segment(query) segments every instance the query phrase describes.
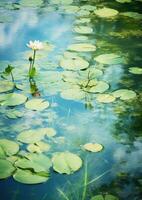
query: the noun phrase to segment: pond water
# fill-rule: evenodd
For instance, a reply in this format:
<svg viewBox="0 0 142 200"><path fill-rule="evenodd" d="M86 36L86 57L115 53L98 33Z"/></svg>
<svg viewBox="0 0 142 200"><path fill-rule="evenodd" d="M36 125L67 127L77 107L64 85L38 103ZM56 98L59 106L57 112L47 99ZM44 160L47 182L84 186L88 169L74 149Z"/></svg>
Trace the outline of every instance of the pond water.
<svg viewBox="0 0 142 200"><path fill-rule="evenodd" d="M109 1L99 0L49 0L10 0L0 0L0 70L1 74L0 83L0 186L1 200L22 200L26 199L33 200L117 200L140 200L142 196L142 66L141 62L142 42L141 15L142 1L124 0ZM25 44L38 39L43 44L44 48L36 51L35 63L36 73L29 81L29 57L33 57L33 51ZM12 72L14 79L14 86L11 80L11 75L5 71L8 65L13 66ZM36 184L31 184L34 179Z"/></svg>

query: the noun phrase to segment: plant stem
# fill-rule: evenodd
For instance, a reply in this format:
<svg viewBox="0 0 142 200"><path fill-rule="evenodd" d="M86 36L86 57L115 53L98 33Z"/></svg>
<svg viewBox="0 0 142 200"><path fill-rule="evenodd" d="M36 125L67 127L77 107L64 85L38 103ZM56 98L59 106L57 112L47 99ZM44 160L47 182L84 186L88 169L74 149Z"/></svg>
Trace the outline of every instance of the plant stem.
<svg viewBox="0 0 142 200"><path fill-rule="evenodd" d="M33 69L35 61L36 55L36 50L34 50L33 57L32 69Z"/></svg>
<svg viewBox="0 0 142 200"><path fill-rule="evenodd" d="M15 80L14 82L14 77L12 71L10 73L11 75L12 81L14 84Z"/></svg>
<svg viewBox="0 0 142 200"><path fill-rule="evenodd" d="M69 199L66 195L62 190L58 188L59 189L57 189L60 194L62 195L65 200L69 200Z"/></svg>
<svg viewBox="0 0 142 200"><path fill-rule="evenodd" d="M87 177L88 179L87 170L87 161L85 167L84 181L84 187L82 196L82 200L85 200L87 188Z"/></svg>

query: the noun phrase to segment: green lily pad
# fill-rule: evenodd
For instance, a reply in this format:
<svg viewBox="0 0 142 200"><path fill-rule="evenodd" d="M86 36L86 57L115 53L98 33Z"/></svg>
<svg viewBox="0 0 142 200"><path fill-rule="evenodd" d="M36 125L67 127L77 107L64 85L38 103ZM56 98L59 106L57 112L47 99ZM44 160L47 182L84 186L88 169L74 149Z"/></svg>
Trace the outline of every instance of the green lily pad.
<svg viewBox="0 0 142 200"><path fill-rule="evenodd" d="M103 146L101 144L95 143L85 143L87 144L83 145L83 148L88 151L93 152L99 152L103 150Z"/></svg>
<svg viewBox="0 0 142 200"><path fill-rule="evenodd" d="M80 100L84 98L85 97L85 93L78 88L73 88L75 89L67 89L62 91L60 95L61 95L62 98L69 100Z"/></svg>
<svg viewBox="0 0 142 200"><path fill-rule="evenodd" d="M80 43L76 44L73 44L68 47L68 50L80 52L87 52L96 51L96 46L92 44L86 43Z"/></svg>
<svg viewBox="0 0 142 200"><path fill-rule="evenodd" d="M27 99L27 97L21 94L15 93L12 93L8 94L4 94L0 95L0 105L5 106L15 106L20 105L24 103L25 103L25 102Z"/></svg>
<svg viewBox="0 0 142 200"><path fill-rule="evenodd" d="M93 32L93 29L91 27L83 26L75 26L73 29L73 31L81 34L89 34Z"/></svg>
<svg viewBox="0 0 142 200"><path fill-rule="evenodd" d="M10 177L11 176L15 169L13 165L12 166L12 162L11 164L10 162L6 160L0 159L0 179L4 179Z"/></svg>
<svg viewBox="0 0 142 200"><path fill-rule="evenodd" d="M42 5L43 4L43 0L29 0L31 1L27 0L22 0L19 2L21 6L26 7L37 7Z"/></svg>
<svg viewBox="0 0 142 200"><path fill-rule="evenodd" d="M97 84L92 87L88 89L85 90L92 93L102 93L109 89L109 84L103 81L99 81L96 83Z"/></svg>
<svg viewBox="0 0 142 200"><path fill-rule="evenodd" d="M64 4L62 5L68 4L72 4L73 2L73 0L51 0L51 3L54 4Z"/></svg>
<svg viewBox="0 0 142 200"><path fill-rule="evenodd" d="M10 109L12 110L9 110L6 112L6 116L11 119L21 118L23 115L23 113L17 110L16 110Z"/></svg>
<svg viewBox="0 0 142 200"><path fill-rule="evenodd" d="M57 172L61 174L71 174L80 169L82 165L82 161L80 157L78 155L68 152L59 152L55 153L52 159L53 165L53 169Z"/></svg>
<svg viewBox="0 0 142 200"><path fill-rule="evenodd" d="M47 176L43 176L42 173L40 176L40 173L33 173L29 170L25 170L17 169L16 173L13 175L14 180L15 180L21 183L26 184L37 184L45 182L49 179L49 178L48 174Z"/></svg>
<svg viewBox="0 0 142 200"><path fill-rule="evenodd" d="M32 153L40 153L44 152L49 151L49 150L51 146L48 144L44 142L40 141L38 142L37 142L33 144L29 144L27 148L28 151Z"/></svg>
<svg viewBox="0 0 142 200"><path fill-rule="evenodd" d="M91 20L90 18L81 18L79 19L78 19L74 22L77 24L89 23Z"/></svg>
<svg viewBox="0 0 142 200"><path fill-rule="evenodd" d="M13 90L14 86L14 83L9 81L4 80L0 80L0 93L7 92Z"/></svg>
<svg viewBox="0 0 142 200"><path fill-rule="evenodd" d="M46 136L51 137L55 136L56 134L56 130L52 128L45 128L46 134Z"/></svg>
<svg viewBox="0 0 142 200"><path fill-rule="evenodd" d="M93 12L98 16L102 18L108 18L116 16L119 12L117 10L109 8L103 7L105 8L98 9Z"/></svg>
<svg viewBox="0 0 142 200"><path fill-rule="evenodd" d="M22 169L33 169L35 173L36 172L48 172L50 167L51 167L52 164L49 158L46 156L42 154L38 154L32 153L30 154L29 154L25 157L27 158L20 158L15 162L15 166Z"/></svg>
<svg viewBox="0 0 142 200"><path fill-rule="evenodd" d="M120 199L112 195L108 194L107 195L106 194L104 198L103 195L97 195L91 198L91 200L118 200Z"/></svg>
<svg viewBox="0 0 142 200"><path fill-rule="evenodd" d="M1 146L0 147L0 159L2 159L6 158L5 152Z"/></svg>
<svg viewBox="0 0 142 200"><path fill-rule="evenodd" d="M102 64L117 64L124 63L125 62L124 58L119 55L111 53L109 54L103 54L96 57L94 59L98 62Z"/></svg>
<svg viewBox="0 0 142 200"><path fill-rule="evenodd" d="M71 58L65 58L67 57L62 58L60 62L60 66L64 68L64 69L73 70L78 70L87 68L89 65L89 63L87 61L80 57L76 56L75 56Z"/></svg>
<svg viewBox="0 0 142 200"><path fill-rule="evenodd" d="M48 101L44 101L44 99L33 99L28 101L27 101L25 105L26 108L31 110L38 111L42 111L47 108L49 107L49 102Z"/></svg>
<svg viewBox="0 0 142 200"><path fill-rule="evenodd" d="M6 139L0 139L0 146L4 151L7 156L11 156L16 154L19 150L19 146L16 142Z"/></svg>
<svg viewBox="0 0 142 200"><path fill-rule="evenodd" d="M133 1L131 0L116 0L117 2L122 3L131 3Z"/></svg>
<svg viewBox="0 0 142 200"><path fill-rule="evenodd" d="M99 94L96 99L98 99L96 100L102 103L109 103L114 102L116 98L114 96L110 94Z"/></svg>
<svg viewBox="0 0 142 200"><path fill-rule="evenodd" d="M93 11L97 8L95 6L91 5L85 5L81 7L81 9L89 11Z"/></svg>
<svg viewBox="0 0 142 200"><path fill-rule="evenodd" d="M135 12L122 12L124 13L119 13L123 16L128 17L138 20L142 19L142 14Z"/></svg>
<svg viewBox="0 0 142 200"><path fill-rule="evenodd" d="M136 97L136 93L134 91L126 89L119 89L121 90L117 90L113 92L114 97L119 98L122 100L127 100L132 99Z"/></svg>
<svg viewBox="0 0 142 200"><path fill-rule="evenodd" d="M135 74L139 74L137 75L142 74L142 68L138 67L130 67L129 70L130 73Z"/></svg>
<svg viewBox="0 0 142 200"><path fill-rule="evenodd" d="M46 133L45 129L43 128L37 128L39 129L35 129L27 130L22 132L17 136L17 140L21 142L26 143L28 144L37 142L43 139Z"/></svg>

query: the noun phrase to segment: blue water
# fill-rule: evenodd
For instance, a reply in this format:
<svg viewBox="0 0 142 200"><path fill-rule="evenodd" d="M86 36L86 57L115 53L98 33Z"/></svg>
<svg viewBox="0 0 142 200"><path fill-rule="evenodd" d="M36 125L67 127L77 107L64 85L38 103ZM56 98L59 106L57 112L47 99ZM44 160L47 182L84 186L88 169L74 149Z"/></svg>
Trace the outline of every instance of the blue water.
<svg viewBox="0 0 142 200"><path fill-rule="evenodd" d="M0 180L0 200L56 200L63 199L57 191L58 187L68 195L70 200L81 200L83 185L84 171L86 162L88 167L88 182L102 174L105 173L102 177L88 185L87 190L86 200L88 200L93 196L99 194L110 193L118 197L123 200L140 200L142 191L140 182L142 173L141 162L142 164L142 136L141 132L142 128L141 123L142 121L141 96L138 102L127 103L101 104L93 100L92 103L93 108L88 110L85 106L85 102L66 100L60 97L59 93L51 95L48 91L48 87L45 89L38 79L41 73L48 77L48 69L38 69L37 84L42 98L47 99L51 105L56 103L56 107L52 106L45 111L41 112L28 111L22 107L18 108L24 111L24 117L20 119L14 120L8 119L2 113L0 116L0 137L14 139L18 133L18 126L21 130L49 126L56 128L58 137L64 137L66 143L56 143L49 155L53 152L67 150L78 154L84 161L83 167L77 172L72 175L61 175L51 170L51 177L46 183L34 185L26 185L18 183L11 178L4 180ZM47 41L56 47L49 53L46 59L56 66L53 70L62 71L58 63L58 56L62 55L70 44L75 43L74 36L77 36L72 31L76 17L74 14L69 14L61 13L57 10L49 13L44 10L46 7L34 9L30 8L25 8L18 10L8 11L13 17L12 23L0 23L0 61L13 64L22 60L21 68L27 66L26 71L30 63L21 56L23 52L28 50L26 44L31 40ZM140 56L140 49L134 44L140 44L141 38L131 38L124 42L118 39L112 39L107 33L125 27L121 20L109 22L104 22L100 20L96 22L92 20L91 24L94 29L94 34L88 37L95 43L99 40L103 40L107 39L108 42L114 44L121 49L122 53L129 53L133 58L127 65L108 66L104 74L102 79L111 84L110 92L123 87L127 82L126 88L135 89L137 93L141 92L142 78L128 74L127 68L141 63L134 58ZM103 144L104 150L97 154L89 153L81 150L80 146L91 141ZM115 112L114 107L122 108L126 107L124 112ZM133 9L138 10L140 3ZM90 52L87 57L94 56ZM118 8L124 10L123 5ZM1 69L5 68L3 63ZM82 5L86 3L82 1ZM17 65L17 71L19 66ZM130 82L131 78L132 84Z"/></svg>

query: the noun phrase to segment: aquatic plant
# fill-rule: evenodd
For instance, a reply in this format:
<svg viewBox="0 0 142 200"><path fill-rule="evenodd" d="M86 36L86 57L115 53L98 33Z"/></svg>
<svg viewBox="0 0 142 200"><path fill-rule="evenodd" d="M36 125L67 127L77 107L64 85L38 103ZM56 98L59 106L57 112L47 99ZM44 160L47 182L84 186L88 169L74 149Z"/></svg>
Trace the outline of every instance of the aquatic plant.
<svg viewBox="0 0 142 200"><path fill-rule="evenodd" d="M34 41L29 41L29 44L27 44L27 47L31 48L33 51L33 57L29 57L30 66L29 69L29 77L32 78L35 76L36 70L34 66L36 57L36 51L43 49L43 45L42 42L36 40Z"/></svg>
<svg viewBox="0 0 142 200"><path fill-rule="evenodd" d="M14 84L14 76L12 70L13 72L14 67L10 65L8 65L2 73L1 76L2 78L7 79L8 76L11 76L11 79Z"/></svg>

